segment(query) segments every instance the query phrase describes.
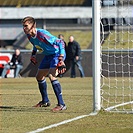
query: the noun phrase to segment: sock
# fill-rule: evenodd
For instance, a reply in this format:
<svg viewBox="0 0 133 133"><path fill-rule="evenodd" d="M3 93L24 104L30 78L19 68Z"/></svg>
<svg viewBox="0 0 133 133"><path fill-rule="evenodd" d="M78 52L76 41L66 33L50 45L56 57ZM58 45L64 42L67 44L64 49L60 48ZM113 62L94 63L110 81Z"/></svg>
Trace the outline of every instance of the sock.
<svg viewBox="0 0 133 133"><path fill-rule="evenodd" d="M59 105L65 105L62 97L62 92L61 91L62 89L60 84L58 80L53 80L55 81L51 81L54 92L57 98L58 104Z"/></svg>
<svg viewBox="0 0 133 133"><path fill-rule="evenodd" d="M39 88L42 98L42 102L47 103L45 102L49 102L48 96L47 93L47 87L46 80L38 80L38 84Z"/></svg>

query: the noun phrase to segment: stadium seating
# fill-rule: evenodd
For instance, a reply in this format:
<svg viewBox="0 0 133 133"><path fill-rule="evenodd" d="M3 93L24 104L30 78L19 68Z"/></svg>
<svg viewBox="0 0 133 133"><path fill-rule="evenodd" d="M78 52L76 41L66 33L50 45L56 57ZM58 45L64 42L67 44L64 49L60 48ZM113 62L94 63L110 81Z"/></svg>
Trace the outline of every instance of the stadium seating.
<svg viewBox="0 0 133 133"><path fill-rule="evenodd" d="M11 8L11 6L16 7L33 6L82 6L86 0L72 0L74 1L68 0L0 0L0 6L4 6L6 7L10 6Z"/></svg>

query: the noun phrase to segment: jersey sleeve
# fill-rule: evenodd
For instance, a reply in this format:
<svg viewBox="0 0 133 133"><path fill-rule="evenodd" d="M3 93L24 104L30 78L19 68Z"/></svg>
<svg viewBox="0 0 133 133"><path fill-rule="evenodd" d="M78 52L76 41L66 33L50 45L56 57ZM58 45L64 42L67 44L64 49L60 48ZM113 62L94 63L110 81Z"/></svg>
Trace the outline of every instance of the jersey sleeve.
<svg viewBox="0 0 133 133"><path fill-rule="evenodd" d="M58 45L59 43L59 49L60 55L65 55L65 43L61 40L60 39Z"/></svg>
<svg viewBox="0 0 133 133"><path fill-rule="evenodd" d="M33 51L37 52L37 49L34 45L33 47Z"/></svg>

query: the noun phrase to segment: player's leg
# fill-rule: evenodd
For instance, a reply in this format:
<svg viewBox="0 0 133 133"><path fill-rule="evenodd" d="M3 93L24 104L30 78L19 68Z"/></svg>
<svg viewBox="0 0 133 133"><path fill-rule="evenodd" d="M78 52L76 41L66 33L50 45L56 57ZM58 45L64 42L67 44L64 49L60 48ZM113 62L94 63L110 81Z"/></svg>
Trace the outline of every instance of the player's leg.
<svg viewBox="0 0 133 133"><path fill-rule="evenodd" d="M66 106L63 100L62 93L62 88L60 84L60 83L57 78L54 77L55 73L55 71L54 73L55 69L50 69L50 73L49 71L50 75L49 73L49 78L51 82L55 95L57 99L58 104L57 105L56 107L51 110L54 112L64 110L66 109Z"/></svg>
<svg viewBox="0 0 133 133"><path fill-rule="evenodd" d="M50 103L47 92L47 85L45 77L48 73L50 71L47 69L38 69L38 71L36 75L36 79L38 83L38 85L42 98L42 100L36 105L33 107L46 107L50 106Z"/></svg>
<svg viewBox="0 0 133 133"><path fill-rule="evenodd" d="M50 65L49 65L51 60L50 57L46 56L45 56L40 65L38 71L36 75L36 81L37 79L39 89L42 97L42 101L40 102L36 105L37 107L42 106L46 107L49 106L50 106L50 104L47 92L47 85L45 77L48 75Z"/></svg>
<svg viewBox="0 0 133 133"><path fill-rule="evenodd" d="M55 64L59 63L58 62L58 57L56 58L55 56L51 62L50 67L51 67L49 71L49 78L51 82L54 92L56 96L57 100L58 103L56 107L51 110L54 111L59 111L67 109L66 108L65 104L63 100L62 93L62 88L59 81L58 80L55 75L57 74L58 75L57 73Z"/></svg>

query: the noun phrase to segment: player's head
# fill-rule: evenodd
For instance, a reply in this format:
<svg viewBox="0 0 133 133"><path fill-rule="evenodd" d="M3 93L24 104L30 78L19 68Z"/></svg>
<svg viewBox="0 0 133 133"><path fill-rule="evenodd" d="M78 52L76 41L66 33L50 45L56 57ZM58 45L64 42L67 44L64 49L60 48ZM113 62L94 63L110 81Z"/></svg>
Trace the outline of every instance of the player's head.
<svg viewBox="0 0 133 133"><path fill-rule="evenodd" d="M73 42L74 40L74 36L71 35L69 38L69 42Z"/></svg>
<svg viewBox="0 0 133 133"><path fill-rule="evenodd" d="M23 29L26 34L28 34L32 35L35 31L36 26L36 22L34 18L30 16L28 16L22 19Z"/></svg>

